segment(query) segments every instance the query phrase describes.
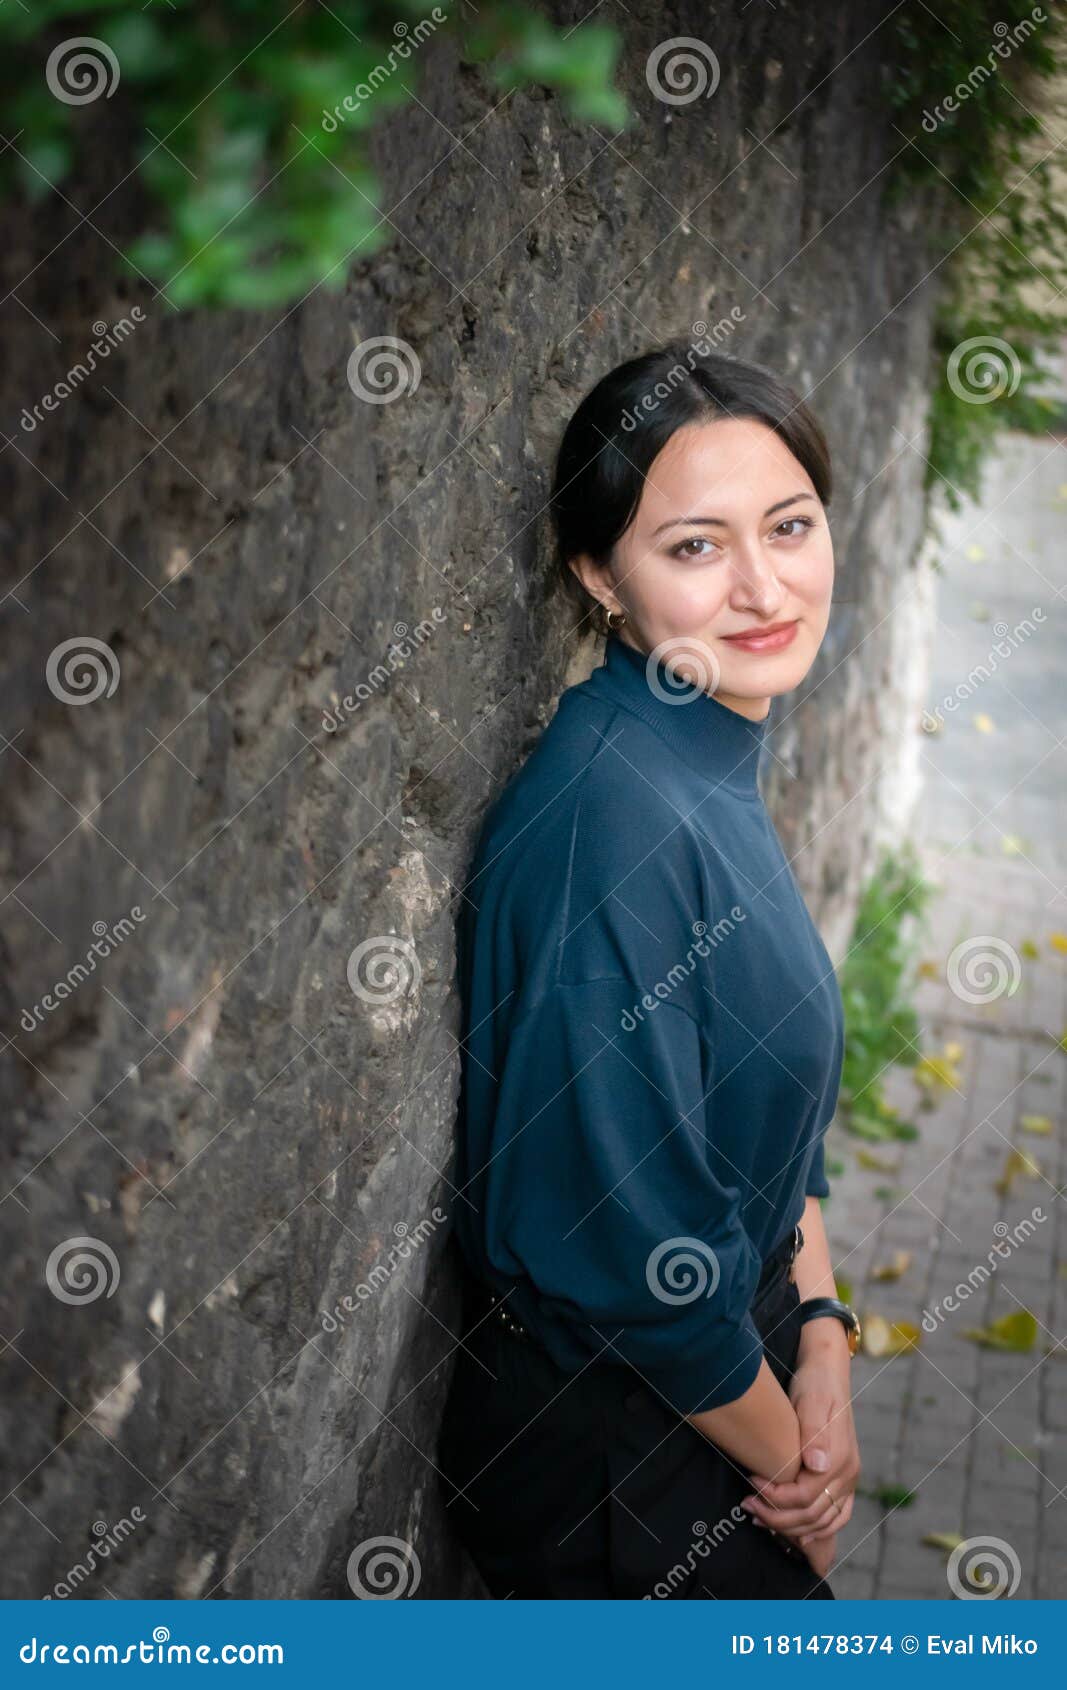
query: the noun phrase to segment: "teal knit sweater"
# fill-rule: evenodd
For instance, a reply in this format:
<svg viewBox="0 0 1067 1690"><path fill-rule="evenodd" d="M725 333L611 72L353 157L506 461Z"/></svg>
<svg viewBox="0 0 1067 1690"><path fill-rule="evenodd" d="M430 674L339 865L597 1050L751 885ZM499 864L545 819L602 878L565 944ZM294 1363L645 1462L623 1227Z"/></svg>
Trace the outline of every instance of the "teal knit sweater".
<svg viewBox="0 0 1067 1690"><path fill-rule="evenodd" d="M593 1360L631 1366L682 1415L731 1401L749 1389L763 1349L749 1310L763 1261L800 1219L806 1195L827 1195L821 1139L836 1106L843 1051L843 1013L836 977L759 793L756 774L765 731L708 694L680 685L667 668L612 635L602 668L563 693L551 725L485 816L458 921L463 1034L454 1220L458 1241L475 1275L508 1298L509 1309L569 1372Z"/></svg>

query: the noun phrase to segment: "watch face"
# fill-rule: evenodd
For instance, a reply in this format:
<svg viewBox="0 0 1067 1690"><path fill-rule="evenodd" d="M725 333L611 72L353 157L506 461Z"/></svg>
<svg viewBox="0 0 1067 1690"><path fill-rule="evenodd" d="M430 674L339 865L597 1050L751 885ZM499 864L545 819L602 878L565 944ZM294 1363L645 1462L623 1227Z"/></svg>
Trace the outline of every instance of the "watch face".
<svg viewBox="0 0 1067 1690"><path fill-rule="evenodd" d="M850 1356L855 1356L859 1349L862 1336L862 1331L859 1317L854 1315L854 1323L848 1328L848 1344Z"/></svg>

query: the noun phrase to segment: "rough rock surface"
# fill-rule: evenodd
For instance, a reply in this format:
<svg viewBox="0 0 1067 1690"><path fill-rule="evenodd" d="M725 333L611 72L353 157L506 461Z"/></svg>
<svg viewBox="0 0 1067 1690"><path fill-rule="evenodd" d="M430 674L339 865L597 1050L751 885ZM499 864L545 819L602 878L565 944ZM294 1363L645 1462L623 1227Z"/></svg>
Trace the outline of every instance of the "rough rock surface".
<svg viewBox="0 0 1067 1690"><path fill-rule="evenodd" d="M730 349L778 366L812 396L836 449L839 601L817 669L774 735L768 796L812 906L838 951L878 832L893 826L911 710L895 605L918 600L921 451L931 289L919 207L884 207L885 166L900 143L885 112L882 6L659 6L636 0L619 14L633 127L618 137L567 120L544 89L502 97L443 37L424 50L421 104L392 116L375 144L395 236L390 249L355 267L344 295L317 293L285 315L174 315L146 289L114 279L113 256L140 214L117 109L86 108L84 166L63 199L5 213L3 411L4 636L3 1193L4 1595L41 1596L63 1581L81 1596L347 1597L351 1550L383 1534L415 1546L422 1597L481 1593L450 1537L431 1461L456 1309L445 1241L457 1069L452 955L455 901L480 811L534 742L560 691L600 657L569 645L551 593L545 496L560 425L591 382L626 355L742 309ZM649 95L646 56L672 34L707 40L722 70L714 96L672 108ZM350 351L378 334L404 338L422 365L418 390L390 404L360 402L345 379ZM61 641L104 640L121 670L112 695L68 705L48 687L47 660ZM19 420L86 350L96 322L116 323L137 302L145 319L87 380L31 431ZM45 1279L52 1251L80 1236L102 1241L111 1294L64 1302ZM379 973L357 994L346 975L356 945L386 936L411 978L399 997ZM328 732L322 718L384 663L400 627L423 630L406 662ZM122 1545L83 1577L87 1548L125 1520ZM81 960L85 974L50 1013L32 1009ZM88 966L94 935L126 919L121 939Z"/></svg>

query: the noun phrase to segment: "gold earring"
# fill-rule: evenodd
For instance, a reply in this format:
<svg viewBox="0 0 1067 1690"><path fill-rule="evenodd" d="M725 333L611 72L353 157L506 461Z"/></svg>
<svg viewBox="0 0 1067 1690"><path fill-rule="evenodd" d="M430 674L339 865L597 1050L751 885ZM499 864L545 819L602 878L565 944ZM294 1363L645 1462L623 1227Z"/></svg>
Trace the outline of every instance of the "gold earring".
<svg viewBox="0 0 1067 1690"><path fill-rule="evenodd" d="M624 623L627 617L626 611L612 608L607 611L606 616L607 626L613 631ZM613 621L613 617L617 617L618 621Z"/></svg>

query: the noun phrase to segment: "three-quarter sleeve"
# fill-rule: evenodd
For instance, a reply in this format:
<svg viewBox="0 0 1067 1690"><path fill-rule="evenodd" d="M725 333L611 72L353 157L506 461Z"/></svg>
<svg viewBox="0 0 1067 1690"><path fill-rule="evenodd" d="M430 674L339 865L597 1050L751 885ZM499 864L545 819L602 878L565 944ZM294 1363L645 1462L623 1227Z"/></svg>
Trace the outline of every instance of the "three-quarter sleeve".
<svg viewBox="0 0 1067 1690"><path fill-rule="evenodd" d="M818 1136L814 1143L809 1163L807 1176L804 1189L806 1197L825 1198L831 1194L825 1168L823 1136Z"/></svg>
<svg viewBox="0 0 1067 1690"><path fill-rule="evenodd" d="M751 1386L762 1362L762 1343L749 1311L762 1263L741 1219L745 1181L714 1172L708 1135L714 1121L714 1094L707 1098L710 1055L695 1019L666 1001L641 1010L633 984L620 977L557 985L512 1025L500 1073L492 1152L482 1188L488 1259L503 1275L524 1276L533 1284L540 1324L585 1357L628 1362L683 1416L734 1400Z"/></svg>

